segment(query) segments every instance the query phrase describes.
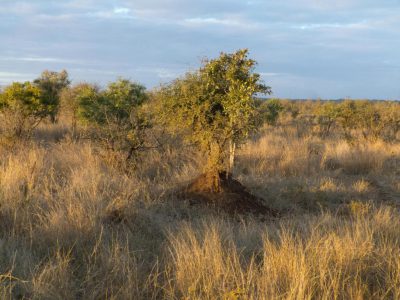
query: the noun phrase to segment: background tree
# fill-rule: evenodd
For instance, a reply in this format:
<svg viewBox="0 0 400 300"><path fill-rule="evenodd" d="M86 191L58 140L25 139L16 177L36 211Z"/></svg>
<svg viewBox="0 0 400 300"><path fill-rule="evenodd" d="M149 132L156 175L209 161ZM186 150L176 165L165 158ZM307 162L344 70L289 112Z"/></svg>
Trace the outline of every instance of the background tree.
<svg viewBox="0 0 400 300"><path fill-rule="evenodd" d="M112 148L124 149L128 151L127 160L133 158L136 152L144 148L146 135L144 130L149 127L149 121L141 109L142 104L147 100L146 88L142 85L126 79L121 78L114 82L110 83L104 92L105 104L103 109L106 128L108 130L107 139Z"/></svg>
<svg viewBox="0 0 400 300"><path fill-rule="evenodd" d="M99 136L107 146L113 150L126 150L128 153L128 159L132 158L136 150L140 149L144 146L145 134L145 129L149 126L149 122L140 109L141 105L147 100L146 88L142 85L122 78L114 82L110 83L106 89L102 91L97 86L85 83L79 84L63 92L62 99L63 105L72 117L73 127L76 127L77 122L98 127Z"/></svg>
<svg viewBox="0 0 400 300"><path fill-rule="evenodd" d="M284 107L279 99L271 99L267 100L262 100L258 109L260 114L261 122L264 123L264 122L270 125L276 125L277 122L280 114L283 111Z"/></svg>
<svg viewBox="0 0 400 300"><path fill-rule="evenodd" d="M232 54L222 53L217 59L205 60L201 68L197 71L188 73L182 78L176 80L160 89L159 93L162 103L160 116L163 121L175 130L183 130L187 132L186 138L198 145L200 150L207 155L207 163L205 171L211 178L210 183L213 190L218 191L220 186L219 179L221 174L225 173L231 176L234 159L235 148L237 144L242 142L256 126L256 111L254 95L267 94L271 92L270 88L261 82L260 75L254 72L256 62L248 57L248 49L243 49Z"/></svg>
<svg viewBox="0 0 400 300"><path fill-rule="evenodd" d="M46 109L45 113L49 116L52 122L55 122L59 108L61 91L68 86L69 86L70 82L67 71L63 70L61 72L57 72L45 70L42 73L40 77L34 80L35 85L40 88L41 92L42 102L46 105Z"/></svg>
<svg viewBox="0 0 400 300"><path fill-rule="evenodd" d="M18 137L28 134L31 130L37 126L43 118L47 109L46 103L43 103L43 99L41 96L41 90L30 82L21 83L15 82L5 88L0 98L0 109L2 113L2 121L7 129L9 130L9 134Z"/></svg>
<svg viewBox="0 0 400 300"><path fill-rule="evenodd" d="M339 113L337 119L338 124L342 127L344 134L345 138L349 140L352 140L351 131L356 128L357 128L359 121L359 116L357 113L357 106L355 101L346 99L345 101L341 102L338 108L339 109Z"/></svg>
<svg viewBox="0 0 400 300"><path fill-rule="evenodd" d="M71 120L71 125L73 134L76 130L78 122L88 124L92 122L96 122L100 117L100 103L102 102L100 99L100 88L94 84L86 83L79 83L69 88L63 90L60 96L60 103L63 113L67 115Z"/></svg>
<svg viewBox="0 0 400 300"><path fill-rule="evenodd" d="M319 128L319 132L322 137L327 137L330 133L335 123L341 114L341 108L340 104L330 101L322 103L320 102L315 111Z"/></svg>

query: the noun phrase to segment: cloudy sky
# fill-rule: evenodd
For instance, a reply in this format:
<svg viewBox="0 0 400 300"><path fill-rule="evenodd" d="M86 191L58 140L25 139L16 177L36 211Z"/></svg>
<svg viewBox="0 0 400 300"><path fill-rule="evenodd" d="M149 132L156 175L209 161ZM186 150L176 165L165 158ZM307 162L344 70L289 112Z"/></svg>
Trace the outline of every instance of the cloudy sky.
<svg viewBox="0 0 400 300"><path fill-rule="evenodd" d="M222 51L228 52L241 48L249 48L251 57L258 61L257 71L262 74L264 81L271 86L276 97L304 98L340 98L344 97L365 98L400 99L400 0L202 0L25 0L0 0L0 84L35 78L44 69L56 70L67 69L74 82L84 80L104 84L121 76L136 80L151 88L197 68L202 58L216 56Z"/></svg>

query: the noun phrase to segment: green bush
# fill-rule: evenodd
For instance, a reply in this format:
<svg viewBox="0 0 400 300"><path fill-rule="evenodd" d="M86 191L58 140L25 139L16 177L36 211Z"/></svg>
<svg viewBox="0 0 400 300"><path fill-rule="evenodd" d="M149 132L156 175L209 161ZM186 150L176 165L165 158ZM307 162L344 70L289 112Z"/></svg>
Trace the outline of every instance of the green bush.
<svg viewBox="0 0 400 300"><path fill-rule="evenodd" d="M41 90L30 82L18 83L20 82L15 82L5 88L0 98L0 108L2 116L3 129L7 135L21 137L30 133L32 129L36 127L46 115L48 107L46 103L43 100Z"/></svg>
<svg viewBox="0 0 400 300"><path fill-rule="evenodd" d="M260 116L261 120L263 123L265 122L270 125L276 125L277 122L280 114L284 109L284 107L279 99L271 99L269 100L263 101L259 108Z"/></svg>
<svg viewBox="0 0 400 300"><path fill-rule="evenodd" d="M91 126L96 127L99 134L97 136L111 150L128 152L128 158L132 158L137 151L144 147L145 139L145 129L149 127L149 121L141 110L141 106L147 99L145 87L137 83L124 79L120 79L115 82L110 83L106 89L102 91L98 86L85 83L78 84L65 91L62 96L63 107L72 117L73 128L79 123Z"/></svg>
<svg viewBox="0 0 400 300"><path fill-rule="evenodd" d="M41 90L41 101L46 107L46 115L50 116L52 122L55 122L59 110L60 102L60 97L61 91L65 88L69 86L70 82L68 77L68 73L64 70L60 72L57 72L45 70L42 73L40 77L34 80L34 84Z"/></svg>

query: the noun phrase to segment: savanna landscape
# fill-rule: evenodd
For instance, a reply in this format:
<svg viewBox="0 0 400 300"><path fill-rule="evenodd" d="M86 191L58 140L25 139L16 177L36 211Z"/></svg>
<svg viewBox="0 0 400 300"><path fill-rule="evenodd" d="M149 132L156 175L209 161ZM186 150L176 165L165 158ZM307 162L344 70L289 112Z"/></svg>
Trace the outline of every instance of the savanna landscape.
<svg viewBox="0 0 400 300"><path fill-rule="evenodd" d="M290 100L273 98L270 94L275 89L263 83L246 49L204 60L199 68L168 83L151 89L131 80L119 78L105 86L85 82L71 83L67 72L44 71L37 79L29 82L15 82L3 88L0 97L0 299L400 299L400 103L395 101L339 100Z"/></svg>

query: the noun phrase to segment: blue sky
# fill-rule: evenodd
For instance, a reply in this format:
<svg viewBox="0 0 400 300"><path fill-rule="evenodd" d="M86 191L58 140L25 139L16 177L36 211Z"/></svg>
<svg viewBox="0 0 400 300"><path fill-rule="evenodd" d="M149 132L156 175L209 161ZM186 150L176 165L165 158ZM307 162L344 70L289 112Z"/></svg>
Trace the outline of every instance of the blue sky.
<svg viewBox="0 0 400 300"><path fill-rule="evenodd" d="M362 98L400 99L400 0L280 0L276 1L246 0L96 0L41 0L19 1L0 0L0 84L36 78L43 69L58 70L67 69L74 82L84 80L104 84L121 76L143 83L150 88L169 81L198 67L202 58L217 56L221 51L230 52L240 48L249 48L251 57L258 61L257 70L271 87L276 97L300 98L341 98L345 97Z"/></svg>

